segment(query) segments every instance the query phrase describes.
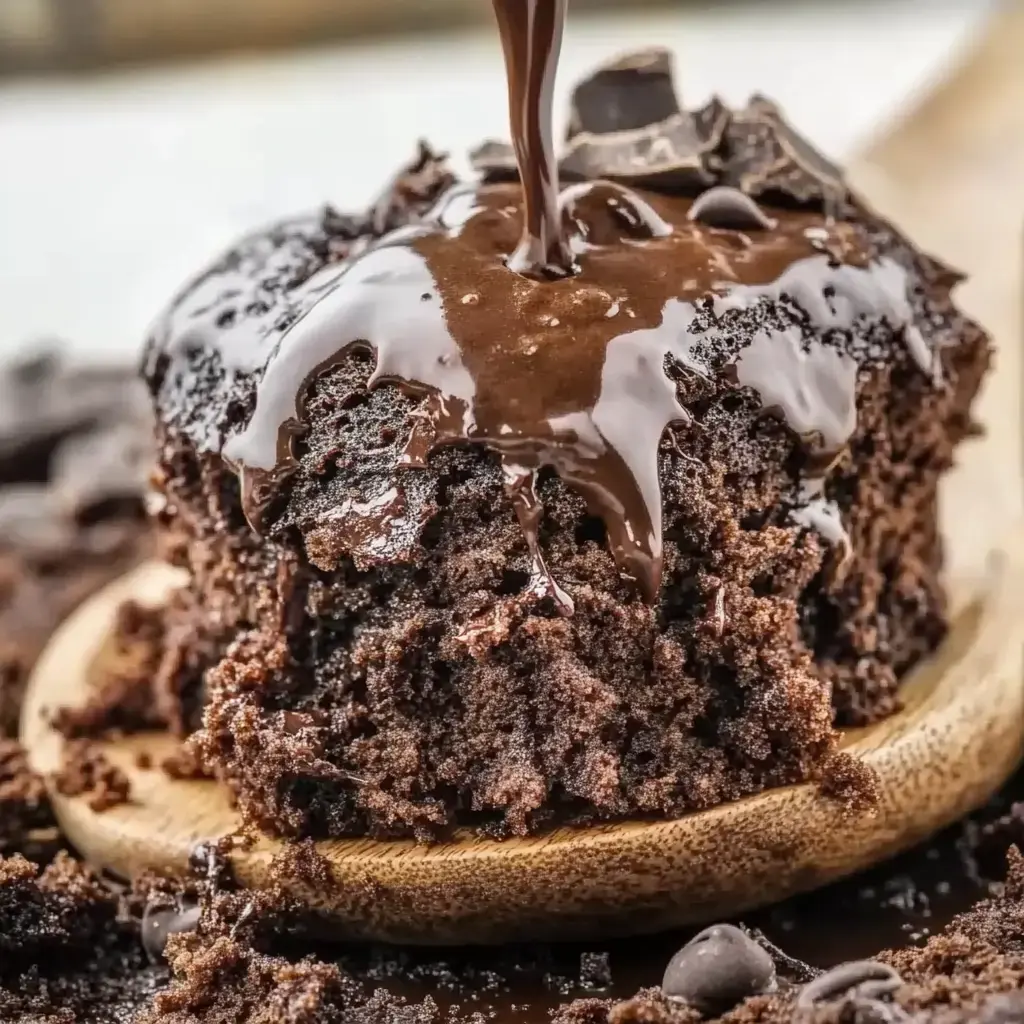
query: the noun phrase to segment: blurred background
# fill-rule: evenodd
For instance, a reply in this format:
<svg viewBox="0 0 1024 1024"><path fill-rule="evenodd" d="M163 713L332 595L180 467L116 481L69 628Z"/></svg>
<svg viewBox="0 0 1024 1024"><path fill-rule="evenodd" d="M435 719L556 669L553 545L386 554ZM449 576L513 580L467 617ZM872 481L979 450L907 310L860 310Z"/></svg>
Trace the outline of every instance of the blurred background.
<svg viewBox="0 0 1024 1024"><path fill-rule="evenodd" d="M422 136L458 156L484 136L506 136L503 67L489 0L0 0L0 356L43 336L62 336L82 352L133 353L149 321L184 277L236 233L267 219L330 201L342 209L366 203ZM780 100L796 125L837 158L846 158L946 68L993 6L986 0L721 0L701 3L629 0L572 0L557 88L561 110L571 84L596 62L625 49L656 43L677 50L680 85L689 104L716 92L737 103L757 89Z"/></svg>

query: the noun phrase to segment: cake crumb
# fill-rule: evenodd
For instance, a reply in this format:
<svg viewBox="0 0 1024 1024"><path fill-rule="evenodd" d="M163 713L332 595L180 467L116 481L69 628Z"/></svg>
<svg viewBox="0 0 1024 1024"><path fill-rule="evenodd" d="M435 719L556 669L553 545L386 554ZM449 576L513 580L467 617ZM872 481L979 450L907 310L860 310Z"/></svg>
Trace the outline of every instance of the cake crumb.
<svg viewBox="0 0 1024 1024"><path fill-rule="evenodd" d="M839 750L826 761L819 782L819 792L837 802L846 813L853 815L871 811L877 807L880 795L878 775L865 761Z"/></svg>
<svg viewBox="0 0 1024 1024"><path fill-rule="evenodd" d="M43 779L31 769L24 750L18 742L10 739L0 738L0 851L17 847L24 843L32 831L51 828L55 825Z"/></svg>
<svg viewBox="0 0 1024 1024"><path fill-rule="evenodd" d="M90 740L74 740L67 743L61 768L54 776L54 783L58 792L66 796L83 796L92 811L100 812L130 801L130 781L122 770L110 762L98 744Z"/></svg>

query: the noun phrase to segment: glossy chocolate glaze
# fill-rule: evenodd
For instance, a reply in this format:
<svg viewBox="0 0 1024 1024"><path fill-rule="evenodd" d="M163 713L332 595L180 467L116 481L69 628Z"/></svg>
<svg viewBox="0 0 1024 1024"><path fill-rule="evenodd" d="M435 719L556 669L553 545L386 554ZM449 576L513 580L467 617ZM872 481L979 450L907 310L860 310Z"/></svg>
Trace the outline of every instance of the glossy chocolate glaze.
<svg viewBox="0 0 1024 1024"><path fill-rule="evenodd" d="M681 399L686 378L696 376L751 389L806 443L795 520L843 549L849 543L837 507L824 498L824 475L855 431L857 370L890 357L895 333L924 373L936 377L941 338L925 339L915 325L904 265L875 250L867 220L836 217L856 211L837 170L794 134L771 104L758 97L742 112L714 102L693 114L678 109L666 52L644 51L602 69L575 91L568 149L556 166L551 136L551 92L564 18L564 1L494 0L506 58L513 147L490 143L474 155L484 182L456 184L415 214L391 219L394 187L373 209L367 226L353 225L338 259L321 259L305 273L282 248L284 293L271 258L268 285L227 264L187 289L159 326L152 351L181 364L211 356L229 377L255 383L254 408L222 434L224 420L214 425L208 445L240 473L244 512L256 530L297 464L292 442L307 429L303 403L313 381L360 349L377 359L371 386L393 385L419 400L393 484L384 493L343 502L332 518L331 529L357 564L403 560L418 529L402 485L440 445L479 444L496 454L532 556L531 591L570 615L573 600L544 564L539 543L538 472L553 468L605 523L609 546L623 575L635 580L645 601L657 602L662 564L659 447L669 430L684 430L691 419ZM406 172L400 193L438 176L429 153L421 170ZM789 206L766 209L757 201L781 197Z"/></svg>
<svg viewBox="0 0 1024 1024"><path fill-rule="evenodd" d="M412 424L402 461L409 470L426 465L431 449L453 443L482 443L501 459L506 486L534 555L534 587L570 613L571 601L544 565L535 537L541 510L534 489L538 471L549 465L581 493L607 526L609 543L622 572L635 579L647 601L656 601L661 573L661 508L657 451L667 428L689 422L673 377L731 372L738 385L753 388L827 464L854 431L858 354L831 337L848 336L855 324L874 323L902 331L913 354L927 349L912 323L905 271L892 258L874 256L863 229L844 221L825 226L815 215L779 210L773 230L716 228L689 216L689 200L642 193L606 181L569 185L558 197L559 214L578 269L573 276L550 281L518 274L506 264L524 222L519 188L511 184L457 186L420 222L387 235L355 258L320 273L302 286L316 301L281 338L257 387L255 411L246 426L224 445L223 456L241 472L246 513L256 526L277 487L296 467L291 441L303 429L303 397L313 380L358 347L377 353L372 385L393 384L426 399ZM401 477L393 489L376 500L338 510L353 549L389 550L403 534ZM805 516L833 539L841 536L841 528L810 484ZM759 318L760 326L738 352L729 326L739 314Z"/></svg>

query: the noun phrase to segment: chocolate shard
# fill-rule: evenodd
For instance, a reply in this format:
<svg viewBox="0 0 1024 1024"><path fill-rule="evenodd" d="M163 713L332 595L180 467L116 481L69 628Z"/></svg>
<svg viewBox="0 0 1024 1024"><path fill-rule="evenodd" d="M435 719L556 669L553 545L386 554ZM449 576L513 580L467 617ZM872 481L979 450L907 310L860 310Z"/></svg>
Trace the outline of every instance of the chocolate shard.
<svg viewBox="0 0 1024 1024"><path fill-rule="evenodd" d="M721 103L715 100L697 112L679 111L660 121L638 128L604 133L580 132L569 143L559 165L561 176L570 179L606 178L668 191L699 192L717 183L720 169L719 151L729 120L729 113Z"/></svg>
<svg viewBox="0 0 1024 1024"><path fill-rule="evenodd" d="M518 168L514 150L511 144L495 140L488 140L472 150L469 155L471 166L486 182L518 180Z"/></svg>
<svg viewBox="0 0 1024 1024"><path fill-rule="evenodd" d="M768 230L775 228L777 222L766 214L753 198L735 188L728 186L716 186L703 193L694 201L687 214L689 220L698 221L710 227L739 230L757 229Z"/></svg>
<svg viewBox="0 0 1024 1024"><path fill-rule="evenodd" d="M600 68L577 85L572 94L570 117L567 136L569 140L581 133L603 134L633 130L664 121L680 111L674 80L673 57L667 49L655 47L625 54Z"/></svg>
<svg viewBox="0 0 1024 1024"><path fill-rule="evenodd" d="M769 195L788 198L802 205L817 205L836 212L849 198L841 169L817 151L787 124L775 104L756 94L746 108L731 115L726 134L728 155L726 162L726 182L753 196Z"/></svg>
<svg viewBox="0 0 1024 1024"><path fill-rule="evenodd" d="M455 178L447 163L447 154L434 152L425 141L420 140L415 158L395 175L371 206L367 218L367 227L370 233L379 236L416 218L426 212L441 193L454 184Z"/></svg>

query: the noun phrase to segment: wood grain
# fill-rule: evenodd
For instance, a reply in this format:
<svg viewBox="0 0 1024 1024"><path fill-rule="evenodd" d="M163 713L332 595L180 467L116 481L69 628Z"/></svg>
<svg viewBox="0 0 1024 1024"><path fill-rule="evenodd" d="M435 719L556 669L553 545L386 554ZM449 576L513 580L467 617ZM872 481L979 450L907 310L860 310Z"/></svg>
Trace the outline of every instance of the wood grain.
<svg viewBox="0 0 1024 1024"><path fill-rule="evenodd" d="M866 153L853 178L878 207L935 252L975 275L962 300L996 334L999 364L978 409L988 437L966 447L944 495L944 525L958 614L952 636L935 659L906 682L904 712L844 742L879 773L882 799L874 813L848 814L809 785L781 789L670 822L621 824L501 843L467 836L429 849L410 842L334 841L317 844L333 869L334 885L313 890L296 878L291 886L337 937L437 944L568 938L650 931L722 916L824 884L907 847L984 801L1015 767L1024 751L1024 650L1018 610L1024 599L1024 528L1012 526L1022 519L1020 232L1024 211L1024 11L1015 4L996 17L962 67ZM125 876L144 868L181 872L192 844L232 832L238 824L224 790L210 782L174 782L158 771L138 771L133 755L142 748L159 757L170 741L162 737L139 737L108 744L109 755L132 777L134 802L97 816L79 800L55 796L56 813L70 839L95 861ZM127 596L156 602L174 579L167 568L150 564L88 602L58 633L36 669L24 713L23 736L37 769L49 773L59 764L61 741L44 723L44 710L82 699L85 667L104 641L117 604ZM236 872L246 886L266 884L279 843L265 840L235 856Z"/></svg>

